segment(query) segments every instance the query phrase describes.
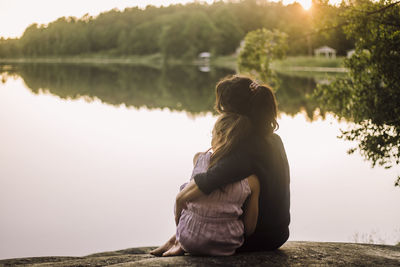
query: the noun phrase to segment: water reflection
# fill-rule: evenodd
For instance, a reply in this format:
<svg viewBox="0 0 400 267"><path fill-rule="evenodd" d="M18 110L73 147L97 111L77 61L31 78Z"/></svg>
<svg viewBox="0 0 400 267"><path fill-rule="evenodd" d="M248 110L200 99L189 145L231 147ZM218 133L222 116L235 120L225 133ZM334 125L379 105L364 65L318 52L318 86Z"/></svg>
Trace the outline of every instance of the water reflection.
<svg viewBox="0 0 400 267"><path fill-rule="evenodd" d="M193 153L209 147L212 126L216 118L210 113L190 117L179 111L142 108L128 108L121 104L140 107L148 106L161 107L153 103L165 102L176 106L173 96L181 97L179 101L186 104L185 99L196 101L196 94L185 92L183 88L205 88L209 82L195 77L180 77L191 73L184 68L172 77L161 77L166 70L151 69L153 80L127 71L122 79L119 70L124 66L109 66L105 68L85 67L62 74L52 71L50 66L31 70L11 65L2 77L7 81L7 75L17 76L0 85L0 247L0 258L54 255L83 255L95 252L161 244L174 230L173 201L179 186L190 177ZM278 133L284 141L291 167L292 207L291 240L346 241L362 240L363 233L378 232L384 243L394 244L400 241L398 204L400 195L390 179L395 175L395 170L371 169L358 155L346 156L346 150L352 145L336 138L340 128L350 123L338 121L331 115L311 121L302 113L292 116L281 114L279 119L280 127ZM293 101L293 106L304 107L312 86L301 89L296 86L289 94L280 96L282 108L285 99ZM128 82L135 81L151 92L147 95ZM212 71L203 77L217 77L216 70ZM196 110L208 111L212 108L213 96L208 107ZM192 81L202 82L204 86L193 87ZM41 94L39 88L45 88L51 94ZM145 102L135 102L137 94ZM303 100L294 101L291 97L296 95ZM120 83L125 85L126 90L120 90ZM174 87L174 80L181 84Z"/></svg>
<svg viewBox="0 0 400 267"><path fill-rule="evenodd" d="M231 70L206 66L176 65L159 68L146 66L124 65L110 65L42 64L18 64L16 65L0 65L0 72L4 83L7 75L15 75L20 76L31 91L37 94L44 91L65 99L74 99L83 98L90 102L98 98L104 103L118 106L123 104L129 107L155 109L167 108L171 110L184 111L194 116L208 112L213 112L213 106L215 98L214 89L216 82L223 77L235 73ZM342 87L316 90L318 83L322 89L333 80L325 75L299 77L277 72L278 86L276 93L280 111L293 116L301 112L305 113L310 122L324 115L327 111L332 112L348 121L352 121L352 111L348 110L354 96L345 94ZM386 167L398 166L400 159L398 118L395 126L387 122L388 114L378 115L380 124L369 123L369 119L376 117L374 109L365 104L363 108L365 112L357 111L363 116L362 121L343 133L343 138L352 141L356 141L361 154L374 165L377 163ZM400 176L396 183L400 184ZM350 153L356 149L349 149ZM395 109L390 112L394 113Z"/></svg>
<svg viewBox="0 0 400 267"><path fill-rule="evenodd" d="M205 71L204 69L199 70L198 66L166 66L160 69L151 67L126 65L96 65L40 64L21 64L12 66L0 66L0 72L12 74L21 76L27 85L35 94L43 90L65 99L76 99L82 97L89 99L99 99L103 102L114 105L124 104L127 106L153 108L168 108L172 110L185 111L194 114L213 111L213 106L215 98L214 91L216 82L223 77L234 73L231 69L209 68ZM317 85L313 77L299 77L282 74L278 74L278 78L282 81L276 91L279 108L284 113L294 115L304 110L311 120L318 105L310 96Z"/></svg>
<svg viewBox="0 0 400 267"><path fill-rule="evenodd" d="M318 104L311 98L312 94L316 87L316 83L313 77L302 77L287 75L288 74L277 73L277 77L280 81L279 83L279 87L276 93L276 97L279 102L279 109L287 114L294 115L304 110L307 116L311 121L313 119L315 111L319 108Z"/></svg>
<svg viewBox="0 0 400 267"><path fill-rule="evenodd" d="M89 99L98 99L107 104L132 106L137 108L144 107L151 109L156 108L168 108L172 110L183 110L195 114L212 110L215 98L214 93L215 84L221 77L234 73L226 69L213 69L209 72L200 72L196 66L180 66L166 67L161 69L143 66L121 65L103 65L99 66L87 65L47 64L19 64L7 72L21 76L29 89L38 94L41 89L65 99L76 99L83 96Z"/></svg>

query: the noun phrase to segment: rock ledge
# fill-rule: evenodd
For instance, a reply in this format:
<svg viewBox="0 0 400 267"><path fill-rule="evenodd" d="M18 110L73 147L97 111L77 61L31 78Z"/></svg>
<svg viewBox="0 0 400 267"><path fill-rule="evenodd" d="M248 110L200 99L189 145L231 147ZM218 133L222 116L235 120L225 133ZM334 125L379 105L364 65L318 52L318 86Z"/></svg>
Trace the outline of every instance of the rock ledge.
<svg viewBox="0 0 400 267"><path fill-rule="evenodd" d="M0 260L0 266L14 266L18 265L31 266L129 266L298 266L321 265L348 265L371 266L400 266L400 246L394 246L363 244L343 243L321 242L306 242L292 241L287 243L278 250L270 252L261 252L243 253L228 257L197 257L188 255L176 257L170 257L166 258L153 256L147 253L152 249L151 247L133 248L109 252L97 253L82 257L43 257L23 258Z"/></svg>

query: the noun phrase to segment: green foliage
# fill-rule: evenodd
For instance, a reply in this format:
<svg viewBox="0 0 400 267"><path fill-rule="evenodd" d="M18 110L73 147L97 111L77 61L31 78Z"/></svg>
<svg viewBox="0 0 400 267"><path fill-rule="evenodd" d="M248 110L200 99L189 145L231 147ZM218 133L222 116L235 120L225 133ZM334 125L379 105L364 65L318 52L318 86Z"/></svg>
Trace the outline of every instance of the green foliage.
<svg viewBox="0 0 400 267"><path fill-rule="evenodd" d="M169 24L164 26L160 37L160 41L161 51L165 59L169 59L170 57L174 57L181 58L189 48L188 40L185 39L184 30L185 25L181 22L187 18L187 14L174 14L169 20Z"/></svg>
<svg viewBox="0 0 400 267"><path fill-rule="evenodd" d="M219 7L215 12L211 14L212 21L214 21L215 29L214 37L213 50L214 54L221 55L228 55L234 53L239 46L241 41L244 36L244 32L241 27L233 12L227 8L220 9Z"/></svg>
<svg viewBox="0 0 400 267"><path fill-rule="evenodd" d="M270 67L271 61L278 59L282 59L285 55L287 47L286 41L287 35L276 30L272 31L263 28L250 32L246 35L243 47L241 49L238 60L239 71L242 73L250 73L265 82L271 83L274 79L274 75Z"/></svg>
<svg viewBox="0 0 400 267"><path fill-rule="evenodd" d="M203 12L192 12L192 13L185 22L185 26L183 30L183 34L185 39L188 43L189 50L186 52L188 57L195 57L201 52L206 51L210 51L212 47L213 39L216 30L214 24L209 20L207 15Z"/></svg>
<svg viewBox="0 0 400 267"><path fill-rule="evenodd" d="M143 23L138 26L126 31L125 30L120 33L118 39L118 49L121 54L139 54L143 55L152 54L156 53L160 51L159 37L162 29L162 21L153 21L150 23Z"/></svg>
<svg viewBox="0 0 400 267"><path fill-rule="evenodd" d="M9 55L13 55L17 56L17 57L21 55L21 52L20 43L18 39L14 39L10 38L8 39L0 38L0 58L5 58L9 56Z"/></svg>
<svg viewBox="0 0 400 267"><path fill-rule="evenodd" d="M306 37L312 30L313 32L312 15L311 11L305 11L300 4L295 2L284 9L281 12L276 29L280 31L285 32L288 36L288 43L287 55L303 55L307 54L311 56L314 48L321 46L321 42L316 41L324 37L320 35L316 35L314 41ZM289 23L294 19L292 18L296 18L297 23ZM324 42L323 45L327 45ZM273 16L275 15L269 14Z"/></svg>
<svg viewBox="0 0 400 267"><path fill-rule="evenodd" d="M172 57L177 58L194 58L201 52L212 50L213 40L216 30L214 25L208 18L205 12L201 11L193 11L190 15L183 13L179 13L174 15L169 18L169 24L164 27L160 39L160 44L164 57L168 58Z"/></svg>
<svg viewBox="0 0 400 267"><path fill-rule="evenodd" d="M356 50L354 55L344 63L350 71L349 77L340 79L329 85L322 85L316 94L317 98L339 116L355 121L355 126L342 132L342 139L358 142L358 147L350 150L349 153L359 150L361 154L374 165L378 164L388 168L399 164L400 158L400 69L400 7L391 0L383 0L379 2L374 2L367 0L357 0L346 6L346 11L342 16L346 23L344 27L345 34L356 41ZM398 179L395 185L400 185Z"/></svg>
<svg viewBox="0 0 400 267"><path fill-rule="evenodd" d="M313 27L313 30L319 34L314 34L309 37L312 44L316 47L327 45L336 49L339 55L346 55L347 51L354 48L354 40L350 35L346 36L344 29L340 26L346 22L346 18L342 15L347 12L348 6L343 4L339 6L334 6L330 4L328 0L313 0L311 11L311 19Z"/></svg>
<svg viewBox="0 0 400 267"><path fill-rule="evenodd" d="M159 53L166 58L195 58L199 52L208 51L215 55L228 55L235 52L246 33L263 28L282 31L287 33L290 40L288 44L288 53L292 55L306 54L318 45L325 42L323 35L316 35L311 42L301 37L312 30L312 14L306 11L297 3L285 6L280 2L273 2L249 0L240 1L215 2L211 4L191 3L184 5L173 5L166 7L159 7L149 6L144 9L135 8L128 8L122 11L112 10L102 13L95 18L85 14L82 18L68 17L62 17L46 25L40 25L34 24L28 27L21 38L10 41L4 40L0 41L0 58L31 57L66 57L84 54L123 55L145 55ZM334 40L342 40L345 36L335 36ZM344 52L346 48L333 46ZM336 46L343 46L339 41Z"/></svg>

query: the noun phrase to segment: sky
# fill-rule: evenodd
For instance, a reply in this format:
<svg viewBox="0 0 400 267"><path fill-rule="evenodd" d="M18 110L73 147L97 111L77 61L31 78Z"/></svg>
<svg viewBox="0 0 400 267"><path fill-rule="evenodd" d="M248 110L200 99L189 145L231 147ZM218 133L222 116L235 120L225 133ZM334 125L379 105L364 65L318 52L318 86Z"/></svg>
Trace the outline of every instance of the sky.
<svg viewBox="0 0 400 267"><path fill-rule="evenodd" d="M33 23L46 24L63 16L70 16L81 17L88 12L90 15L95 16L102 12L115 8L122 10L128 7L132 7L136 6L143 7L150 5L160 6L162 5L166 6L170 4L194 2L191 0L69 0L67 1L57 0L0 0L0 37L11 38L20 37L26 28ZM300 3L306 8L310 8L311 0L297 0ZM283 4L289 4L295 2L296 0L282 0ZM200 1L205 2L212 3L213 0Z"/></svg>

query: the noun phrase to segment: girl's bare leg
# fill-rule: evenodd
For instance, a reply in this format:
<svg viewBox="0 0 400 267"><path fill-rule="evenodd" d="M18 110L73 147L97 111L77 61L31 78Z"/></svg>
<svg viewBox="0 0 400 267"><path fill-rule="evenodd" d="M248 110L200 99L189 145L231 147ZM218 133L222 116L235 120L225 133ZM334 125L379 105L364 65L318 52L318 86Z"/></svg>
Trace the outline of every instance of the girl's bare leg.
<svg viewBox="0 0 400 267"><path fill-rule="evenodd" d="M165 244L151 251L150 250L150 254L157 256L162 256L164 252L168 251L174 246L176 242L176 238L175 233Z"/></svg>

